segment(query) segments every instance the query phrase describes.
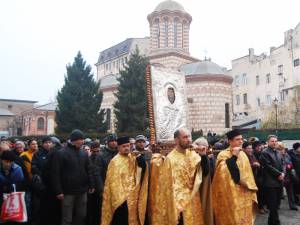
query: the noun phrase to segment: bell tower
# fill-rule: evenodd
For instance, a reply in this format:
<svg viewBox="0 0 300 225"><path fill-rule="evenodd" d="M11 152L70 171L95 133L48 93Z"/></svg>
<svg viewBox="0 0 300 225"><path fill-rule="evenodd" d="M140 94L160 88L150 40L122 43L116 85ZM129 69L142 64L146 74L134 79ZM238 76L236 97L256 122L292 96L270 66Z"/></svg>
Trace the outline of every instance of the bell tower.
<svg viewBox="0 0 300 225"><path fill-rule="evenodd" d="M152 13L147 17L150 27L150 63L156 63L161 64L166 67L176 68L184 64L196 61L198 61L190 56L189 49L189 35L190 25L192 21L192 17L186 12L182 5L172 0L166 0L158 5Z"/></svg>

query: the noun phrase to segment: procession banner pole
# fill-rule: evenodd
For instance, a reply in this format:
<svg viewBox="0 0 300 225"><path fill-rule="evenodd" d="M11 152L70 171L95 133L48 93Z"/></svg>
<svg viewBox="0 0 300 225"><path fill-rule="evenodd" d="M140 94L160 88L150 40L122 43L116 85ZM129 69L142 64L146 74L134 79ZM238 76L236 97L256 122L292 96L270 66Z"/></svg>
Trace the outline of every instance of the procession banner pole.
<svg viewBox="0 0 300 225"><path fill-rule="evenodd" d="M147 102L149 117L150 136L150 143L153 147L156 143L156 138L154 117L153 100L152 89L151 70L151 66L149 63L146 68L146 82L147 98Z"/></svg>

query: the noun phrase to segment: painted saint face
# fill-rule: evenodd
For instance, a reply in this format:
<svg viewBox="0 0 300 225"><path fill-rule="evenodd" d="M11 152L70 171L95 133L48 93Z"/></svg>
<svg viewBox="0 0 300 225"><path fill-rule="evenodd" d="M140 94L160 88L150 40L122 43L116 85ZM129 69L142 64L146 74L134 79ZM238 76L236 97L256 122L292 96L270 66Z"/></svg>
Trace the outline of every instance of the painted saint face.
<svg viewBox="0 0 300 225"><path fill-rule="evenodd" d="M169 87L167 93L168 99L171 104L173 104L175 101L175 97L176 99L175 94L175 92L173 88Z"/></svg>

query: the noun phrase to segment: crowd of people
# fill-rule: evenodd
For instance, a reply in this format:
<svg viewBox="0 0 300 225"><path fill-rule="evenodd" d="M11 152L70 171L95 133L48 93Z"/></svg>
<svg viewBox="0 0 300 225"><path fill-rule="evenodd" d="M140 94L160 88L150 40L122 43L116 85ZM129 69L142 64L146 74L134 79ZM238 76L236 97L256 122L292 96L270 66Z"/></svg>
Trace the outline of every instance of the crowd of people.
<svg viewBox="0 0 300 225"><path fill-rule="evenodd" d="M232 221L238 221L248 225L252 212L252 202L257 202L258 212L262 214L269 213L268 225L280 225L278 212L280 204L286 193L290 209L297 210L300 205L300 143L294 143L292 149L288 149L272 134L264 142L253 136L245 141L237 130L227 133L227 138L218 141L215 135L208 135L208 139L201 137L191 143L188 130L180 129L174 133L175 147L166 157L153 150L145 136L139 135L134 138L118 137L114 134L107 135L103 146L99 140L92 140L85 137L84 133L79 130L73 130L66 142L53 136L45 136L41 140L31 139L26 141L2 139L0 143L0 207L3 202L3 194L17 191L24 192L29 225L127 225L143 224L172 225L198 225L202 224L233 225ZM236 214L226 211L228 207L235 210ZM236 204L235 198L240 199L242 195L246 196ZM198 177L201 182L196 186ZM249 215L243 212L248 209Z"/></svg>

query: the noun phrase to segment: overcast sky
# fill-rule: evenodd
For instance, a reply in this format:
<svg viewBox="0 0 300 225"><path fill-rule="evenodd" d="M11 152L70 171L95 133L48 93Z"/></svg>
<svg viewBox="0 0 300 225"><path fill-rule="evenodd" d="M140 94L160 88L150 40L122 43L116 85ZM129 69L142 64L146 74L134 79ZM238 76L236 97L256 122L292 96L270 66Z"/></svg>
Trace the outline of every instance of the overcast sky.
<svg viewBox="0 0 300 225"><path fill-rule="evenodd" d="M66 71L65 65L73 61L75 54L80 50L88 64L92 65L95 74L95 65L99 52L128 38L149 36L149 28L147 17L162 0L69 0L0 0L0 98L36 100L41 104L55 99L57 91L62 87ZM193 19L190 32L190 51L192 56L203 59L205 54L221 66L231 68L231 60L248 54L248 48L254 48L256 53L268 52L271 46L280 46L283 42L284 32L289 29L293 29L300 21L300 0L178 0L191 15Z"/></svg>

